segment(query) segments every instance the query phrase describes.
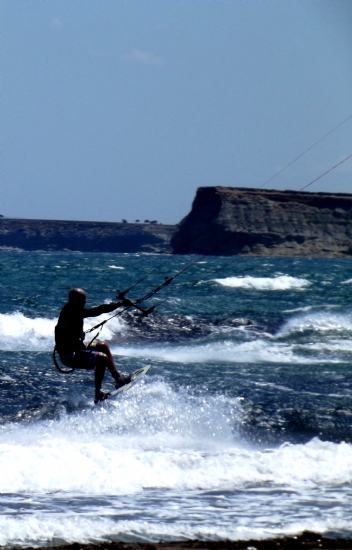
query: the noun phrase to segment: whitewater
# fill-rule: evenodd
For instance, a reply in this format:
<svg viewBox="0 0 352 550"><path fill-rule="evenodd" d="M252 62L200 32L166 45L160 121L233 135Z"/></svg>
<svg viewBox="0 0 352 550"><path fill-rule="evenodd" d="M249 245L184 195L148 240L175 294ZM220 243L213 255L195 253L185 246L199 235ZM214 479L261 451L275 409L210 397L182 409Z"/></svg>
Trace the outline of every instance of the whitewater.
<svg viewBox="0 0 352 550"><path fill-rule="evenodd" d="M228 258L210 257L183 273L144 306L160 304L149 318L130 311L107 322L98 338L108 341L119 368L128 372L151 363L151 372L121 396L94 407L93 373L78 370L69 375L61 375L52 364L54 326L71 287L80 286L88 292L88 307L114 299L118 292L145 278L128 296L135 300L195 260L195 256L163 257L156 255L2 251L0 266L0 545L7 547L46 546L71 542L184 540L191 539L259 539L300 534L304 529L331 536L352 536L352 429L352 386L351 365L352 343L352 265L349 260L321 259L236 258L229 266ZM108 316L85 321L86 330ZM108 372L103 387L114 388Z"/></svg>

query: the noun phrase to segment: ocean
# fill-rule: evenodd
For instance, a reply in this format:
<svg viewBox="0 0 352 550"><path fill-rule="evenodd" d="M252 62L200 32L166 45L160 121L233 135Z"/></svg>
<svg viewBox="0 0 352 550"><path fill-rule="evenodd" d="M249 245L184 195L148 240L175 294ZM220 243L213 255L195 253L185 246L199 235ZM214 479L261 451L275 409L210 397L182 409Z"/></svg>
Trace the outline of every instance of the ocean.
<svg viewBox="0 0 352 550"><path fill-rule="evenodd" d="M148 318L130 311L107 322L99 337L109 343L119 368L127 372L151 363L151 372L121 396L94 407L93 373L78 370L68 375L59 374L52 361L53 335L56 320L70 288L80 286L88 292L88 307L114 299L116 294L143 279L127 296L135 300L193 262L197 257L126 254L2 251L0 263L0 546L47 546L72 542L109 541L161 541L195 539L260 539L299 534L306 529L330 536L352 536L352 260L289 258L208 257L189 268L143 305L160 304ZM112 378L106 372L104 389L113 389ZM86 329L107 317L86 320Z"/></svg>

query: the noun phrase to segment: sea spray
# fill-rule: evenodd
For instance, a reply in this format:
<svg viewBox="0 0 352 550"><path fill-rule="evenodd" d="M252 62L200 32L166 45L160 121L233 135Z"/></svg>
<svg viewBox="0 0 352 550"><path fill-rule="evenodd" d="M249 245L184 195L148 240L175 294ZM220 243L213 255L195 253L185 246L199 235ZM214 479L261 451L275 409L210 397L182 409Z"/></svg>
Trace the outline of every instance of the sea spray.
<svg viewBox="0 0 352 550"><path fill-rule="evenodd" d="M108 322L99 336L109 342L119 369L129 372L150 363L153 367L145 378L117 399L94 406L94 372L78 370L66 376L57 372L52 362L53 330L60 310L72 286L82 286L88 293L88 307L114 299L118 289L125 289L147 274L147 279L130 293L135 300L190 263L193 257L171 257L161 270L159 256L80 253L20 253L3 251L2 290L0 301L0 545L22 547L97 540L155 541L162 540L263 538L298 533L306 529L332 534L351 534L351 501L350 497L352 450L351 414L352 382L350 368L352 335L349 262L339 260L238 257L217 283L213 277L229 259L213 256L176 279L146 306L167 298L148 319L131 312ZM112 377L106 372L103 388L114 388ZM84 327L89 328L100 319L87 319Z"/></svg>

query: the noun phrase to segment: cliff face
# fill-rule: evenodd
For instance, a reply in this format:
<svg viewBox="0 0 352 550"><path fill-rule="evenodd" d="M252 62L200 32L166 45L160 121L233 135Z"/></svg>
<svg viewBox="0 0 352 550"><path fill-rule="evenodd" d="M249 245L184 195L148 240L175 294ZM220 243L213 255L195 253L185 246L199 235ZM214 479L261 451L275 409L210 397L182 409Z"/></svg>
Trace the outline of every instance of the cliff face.
<svg viewBox="0 0 352 550"><path fill-rule="evenodd" d="M0 218L0 248L17 248L25 250L65 250L89 252L170 252L170 239L175 227L171 225L162 225L126 223L44 220L26 219L16 219Z"/></svg>
<svg viewBox="0 0 352 550"><path fill-rule="evenodd" d="M190 253L220 255L262 255L285 256L336 257L352 257L352 194L342 194L263 190L249 188L211 187L201 187L197 191L191 211L180 223L171 240L172 252L181 254Z"/></svg>

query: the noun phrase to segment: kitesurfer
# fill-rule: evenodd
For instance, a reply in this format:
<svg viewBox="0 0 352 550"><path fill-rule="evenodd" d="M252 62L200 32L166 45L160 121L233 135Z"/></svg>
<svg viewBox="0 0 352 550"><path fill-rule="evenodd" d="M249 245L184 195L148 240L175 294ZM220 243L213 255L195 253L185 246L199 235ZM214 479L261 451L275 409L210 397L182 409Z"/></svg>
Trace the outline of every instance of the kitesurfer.
<svg viewBox="0 0 352 550"><path fill-rule="evenodd" d="M55 330L55 335L56 349L63 364L69 367L90 370L95 369L95 403L107 399L111 394L101 389L106 367L108 369L115 381L117 389L131 380L131 375L117 370L114 360L109 347L105 342L95 341L85 344L84 341L85 334L83 328L84 319L88 317L96 317L104 313L109 313L122 306L129 307L133 305L132 301L124 297L121 302L113 302L90 308L85 308L87 296L85 291L80 288L73 288L68 294L69 299L62 309Z"/></svg>

